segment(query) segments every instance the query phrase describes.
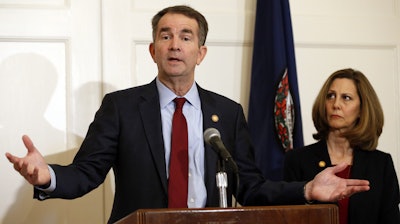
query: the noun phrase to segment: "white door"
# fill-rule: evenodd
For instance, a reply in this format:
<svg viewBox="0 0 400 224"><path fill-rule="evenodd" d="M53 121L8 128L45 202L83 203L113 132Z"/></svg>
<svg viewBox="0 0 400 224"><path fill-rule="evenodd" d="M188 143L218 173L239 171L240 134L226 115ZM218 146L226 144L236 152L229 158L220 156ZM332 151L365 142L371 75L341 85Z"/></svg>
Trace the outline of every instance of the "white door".
<svg viewBox="0 0 400 224"><path fill-rule="evenodd" d="M82 198L75 200L63 200L57 199L41 202L32 199L33 189L13 168L3 155L7 151L19 156L24 156L27 152L20 138L24 134L29 135L48 162L64 164L70 163L85 134L90 122L102 96L100 26L100 2L96 0L69 0L0 0L0 101L2 105L0 109L0 167L2 181L0 195L0 223L104 223L103 204L103 191L102 187Z"/></svg>

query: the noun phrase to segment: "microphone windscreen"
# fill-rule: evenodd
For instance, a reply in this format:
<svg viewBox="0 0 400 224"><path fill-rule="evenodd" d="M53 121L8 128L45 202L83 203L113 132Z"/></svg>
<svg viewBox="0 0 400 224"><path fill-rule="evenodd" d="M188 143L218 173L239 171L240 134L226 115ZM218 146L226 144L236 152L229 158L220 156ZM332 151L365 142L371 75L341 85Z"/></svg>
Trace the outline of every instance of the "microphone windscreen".
<svg viewBox="0 0 400 224"><path fill-rule="evenodd" d="M204 131L204 140L205 140L207 144L211 144L210 140L214 137L218 137L219 138L221 137L220 133L217 129L213 128L209 128Z"/></svg>

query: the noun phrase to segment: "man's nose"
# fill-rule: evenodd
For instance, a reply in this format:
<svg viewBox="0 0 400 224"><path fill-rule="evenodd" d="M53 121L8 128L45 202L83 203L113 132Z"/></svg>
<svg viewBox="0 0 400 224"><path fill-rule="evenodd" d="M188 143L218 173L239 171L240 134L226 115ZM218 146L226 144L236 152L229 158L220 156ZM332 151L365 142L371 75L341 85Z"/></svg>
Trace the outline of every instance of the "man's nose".
<svg viewBox="0 0 400 224"><path fill-rule="evenodd" d="M180 51L181 50L180 46L180 42L179 39L174 37L174 38L171 39L170 46L170 50L176 51Z"/></svg>

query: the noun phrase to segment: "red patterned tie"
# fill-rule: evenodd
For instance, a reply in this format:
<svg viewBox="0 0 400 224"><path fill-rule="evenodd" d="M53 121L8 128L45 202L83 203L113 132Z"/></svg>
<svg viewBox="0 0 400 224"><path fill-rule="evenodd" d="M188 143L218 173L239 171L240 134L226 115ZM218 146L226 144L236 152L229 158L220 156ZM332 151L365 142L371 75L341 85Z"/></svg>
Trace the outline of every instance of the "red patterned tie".
<svg viewBox="0 0 400 224"><path fill-rule="evenodd" d="M176 107L173 117L172 124L171 148L170 159L169 177L168 190L168 208L187 208L188 181L188 138L187 123L182 111L183 106L186 101L186 98L175 98L174 100Z"/></svg>

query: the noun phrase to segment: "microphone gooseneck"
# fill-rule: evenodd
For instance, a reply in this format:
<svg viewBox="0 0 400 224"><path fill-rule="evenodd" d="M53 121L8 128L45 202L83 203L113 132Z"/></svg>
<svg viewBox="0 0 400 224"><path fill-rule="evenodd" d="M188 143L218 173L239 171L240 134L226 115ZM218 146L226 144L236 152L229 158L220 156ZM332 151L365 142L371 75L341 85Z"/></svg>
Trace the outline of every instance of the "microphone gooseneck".
<svg viewBox="0 0 400 224"><path fill-rule="evenodd" d="M238 172L238 168L230 153L226 148L221 139L221 137L220 133L217 129L213 128L209 128L204 131L204 139L207 144L211 145L213 150L219 155L221 159L225 161L230 163L233 170L236 174Z"/></svg>

